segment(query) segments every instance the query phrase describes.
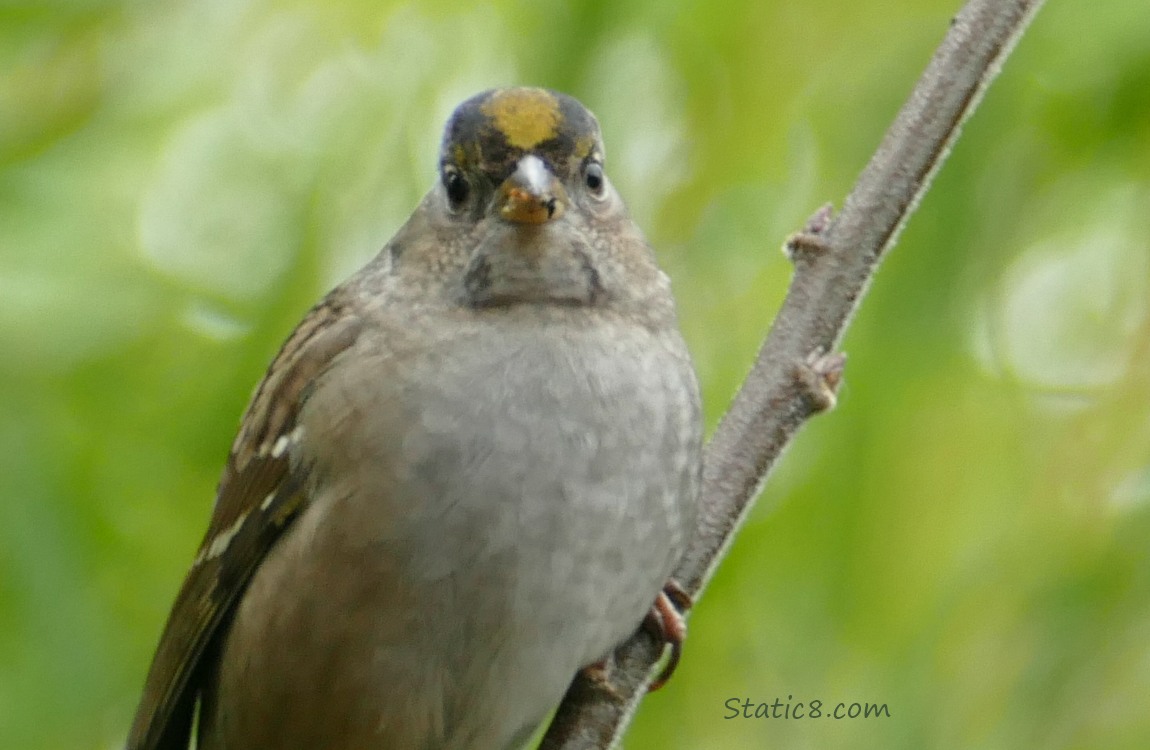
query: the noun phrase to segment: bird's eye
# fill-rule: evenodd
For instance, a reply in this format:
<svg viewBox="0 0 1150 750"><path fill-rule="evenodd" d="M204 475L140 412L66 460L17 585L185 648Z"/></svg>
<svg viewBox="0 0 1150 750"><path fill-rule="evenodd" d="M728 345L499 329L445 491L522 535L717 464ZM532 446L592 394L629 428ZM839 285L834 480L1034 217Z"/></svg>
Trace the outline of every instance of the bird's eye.
<svg viewBox="0 0 1150 750"><path fill-rule="evenodd" d="M453 209L459 209L467 200L470 190L467 180L455 167L448 165L443 168L442 180L447 194L448 199Z"/></svg>
<svg viewBox="0 0 1150 750"><path fill-rule="evenodd" d="M584 170L584 177L585 185L594 197L603 197L605 193L605 188L606 182L602 167L598 162L589 162Z"/></svg>

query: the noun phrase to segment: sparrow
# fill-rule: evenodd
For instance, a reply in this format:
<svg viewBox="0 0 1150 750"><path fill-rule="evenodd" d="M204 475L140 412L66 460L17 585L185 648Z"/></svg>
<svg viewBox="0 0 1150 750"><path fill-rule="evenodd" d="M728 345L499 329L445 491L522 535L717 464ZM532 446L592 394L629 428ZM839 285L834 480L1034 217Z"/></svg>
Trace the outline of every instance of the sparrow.
<svg viewBox="0 0 1150 750"><path fill-rule="evenodd" d="M596 668L644 622L678 645L684 599L668 579L694 528L701 467L702 418L696 374L678 325L669 281L605 173L599 122L577 99L548 89L518 87L485 91L459 104L445 127L435 185L381 252L311 309L274 358L247 409L225 465L210 523L162 632L127 743L128 750L187 750L194 730L200 750L511 750L522 745L562 697L576 672Z"/></svg>

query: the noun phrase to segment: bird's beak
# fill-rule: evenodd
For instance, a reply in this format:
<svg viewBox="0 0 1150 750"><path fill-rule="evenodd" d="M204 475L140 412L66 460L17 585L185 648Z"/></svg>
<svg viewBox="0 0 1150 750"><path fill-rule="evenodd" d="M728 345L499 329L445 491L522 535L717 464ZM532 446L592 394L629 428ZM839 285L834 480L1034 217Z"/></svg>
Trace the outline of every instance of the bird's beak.
<svg viewBox="0 0 1150 750"><path fill-rule="evenodd" d="M531 153L520 158L515 170L500 186L497 199L499 216L506 221L519 224L541 224L561 216L566 200L566 194L560 182L539 157Z"/></svg>

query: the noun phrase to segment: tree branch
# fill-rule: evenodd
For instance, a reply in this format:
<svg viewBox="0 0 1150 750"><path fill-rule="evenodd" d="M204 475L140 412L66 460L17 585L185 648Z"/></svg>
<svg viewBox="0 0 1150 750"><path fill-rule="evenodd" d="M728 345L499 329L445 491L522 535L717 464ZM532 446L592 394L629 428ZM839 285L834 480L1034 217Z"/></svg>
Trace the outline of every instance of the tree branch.
<svg viewBox="0 0 1150 750"><path fill-rule="evenodd" d="M890 248L948 153L961 128L1043 0L970 0L952 23L944 40L845 202L842 212L832 222L829 208L822 209L786 245L796 269L788 293L747 378L706 449L700 518L694 539L674 575L688 593L697 598L716 569L779 455L809 417L832 406L844 358L832 355L886 250ZM539 750L591 750L611 747L626 726L641 699L663 647L642 630L618 649L606 684L592 682L580 673L572 684L542 742Z"/></svg>

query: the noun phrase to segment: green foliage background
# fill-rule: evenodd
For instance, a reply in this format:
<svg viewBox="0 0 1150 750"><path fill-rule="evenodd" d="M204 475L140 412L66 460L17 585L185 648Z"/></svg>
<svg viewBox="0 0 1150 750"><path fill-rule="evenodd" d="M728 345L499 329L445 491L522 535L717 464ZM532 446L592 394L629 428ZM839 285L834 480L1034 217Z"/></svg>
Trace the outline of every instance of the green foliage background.
<svg viewBox="0 0 1150 750"><path fill-rule="evenodd" d="M271 354L313 300L375 252L431 183L440 124L457 100L491 85L521 82L564 88L590 104L605 125L610 170L674 279L713 425L735 390L787 286L789 268L777 247L823 201L840 202L943 33L960 0L861 1L373 2L51 0L0 4L0 748L113 749L122 739L163 618L207 520L216 480L242 408ZM1150 746L1150 32L1144 0L1049 3L1009 63L874 284L844 346L850 357L839 409L812 422L783 461L694 617L684 663L672 685L643 703L628 748L1134 748ZM727 699L787 699L887 703L891 718L847 721L725 718Z"/></svg>

